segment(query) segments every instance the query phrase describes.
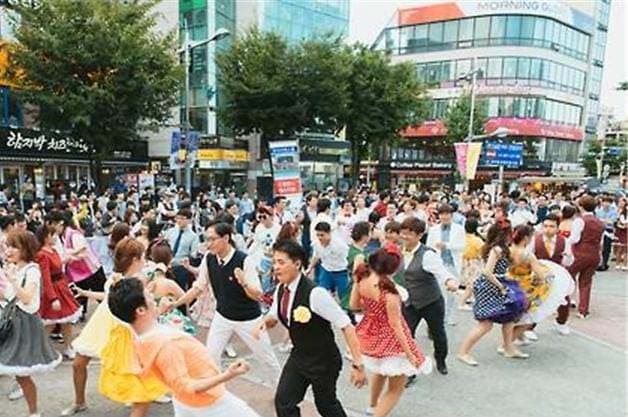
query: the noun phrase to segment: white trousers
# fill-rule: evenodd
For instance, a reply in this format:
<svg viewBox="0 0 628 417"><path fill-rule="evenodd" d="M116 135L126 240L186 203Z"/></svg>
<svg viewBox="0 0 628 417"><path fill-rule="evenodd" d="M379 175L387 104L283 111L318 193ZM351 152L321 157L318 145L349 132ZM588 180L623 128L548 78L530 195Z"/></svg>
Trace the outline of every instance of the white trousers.
<svg viewBox="0 0 628 417"><path fill-rule="evenodd" d="M234 321L228 319L216 312L211 324L206 343L212 357L217 365L221 363L221 356L224 350L233 334L237 334L243 341L260 360L271 367L273 372L273 383L278 380L280 373L280 365L274 353L270 339L267 332L263 332L260 336L259 340L253 337L254 330L259 326L263 319L261 316L253 320L245 321Z"/></svg>
<svg viewBox="0 0 628 417"><path fill-rule="evenodd" d="M210 406L204 407L192 407L182 403L173 398L174 414L175 417L259 417L259 415L242 400L228 392Z"/></svg>

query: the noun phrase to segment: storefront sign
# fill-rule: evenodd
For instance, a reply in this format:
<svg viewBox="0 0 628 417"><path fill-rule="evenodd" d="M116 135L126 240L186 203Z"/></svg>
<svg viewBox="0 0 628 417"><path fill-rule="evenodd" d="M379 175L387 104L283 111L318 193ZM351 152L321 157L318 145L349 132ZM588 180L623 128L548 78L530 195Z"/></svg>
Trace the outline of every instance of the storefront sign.
<svg viewBox="0 0 628 417"><path fill-rule="evenodd" d="M302 192L299 161L299 149L297 141L273 141L269 142L270 157L273 170L274 192L275 196L285 196L292 200L296 200L290 205L293 207L300 207Z"/></svg>
<svg viewBox="0 0 628 417"><path fill-rule="evenodd" d="M248 151L244 150L222 149L200 149L198 152L198 161L221 161L244 162L248 162L249 158Z"/></svg>
<svg viewBox="0 0 628 417"><path fill-rule="evenodd" d="M243 162L228 161L222 160L217 161L213 160L208 161L206 160L199 160L198 165L199 169L229 170L246 170L248 167L247 163Z"/></svg>
<svg viewBox="0 0 628 417"><path fill-rule="evenodd" d="M581 141L584 137L584 132L580 127L555 124L539 119L506 117L489 118L484 127L484 131L488 134L500 127L509 129L511 136L527 136L546 137L576 141ZM405 137L430 137L445 136L447 133L447 129L441 120L425 121L421 126L408 127L401 132L401 135Z"/></svg>
<svg viewBox="0 0 628 417"><path fill-rule="evenodd" d="M53 134L45 134L39 131L24 129L12 129L2 128L0 131L3 137L0 140L0 151L14 151L33 152L58 155L79 154L89 154L92 148L85 141Z"/></svg>

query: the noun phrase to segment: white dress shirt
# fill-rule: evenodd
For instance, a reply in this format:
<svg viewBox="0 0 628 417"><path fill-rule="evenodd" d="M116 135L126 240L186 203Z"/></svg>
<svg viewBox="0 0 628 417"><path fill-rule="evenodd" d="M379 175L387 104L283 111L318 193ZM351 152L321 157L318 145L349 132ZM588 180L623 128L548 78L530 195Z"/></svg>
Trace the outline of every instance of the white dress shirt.
<svg viewBox="0 0 628 417"><path fill-rule="evenodd" d="M261 291L261 286L255 263L253 257L247 256L244 261L243 268L246 283L248 287ZM207 257L212 255L208 252L204 256L199 267L199 273L197 279L194 281L193 286L196 290L202 291L208 288L211 293L212 289L210 285L210 278L207 263ZM232 247L227 255L224 259L217 258L219 262L224 265L230 261L235 254L236 250Z"/></svg>
<svg viewBox="0 0 628 417"><path fill-rule="evenodd" d="M349 318L327 290L321 287L314 287L311 292L309 301L310 310L329 322L336 328L343 329L352 323ZM299 283L301 279L309 279L303 276L292 281L288 286L290 292L289 297L288 310L288 323L290 323L292 318L291 315L294 299ZM278 306L280 302L278 295L280 286L278 285L275 291L272 306L266 315L277 319Z"/></svg>
<svg viewBox="0 0 628 417"><path fill-rule="evenodd" d="M347 259L349 248L348 242L342 241L333 236L330 242L326 247L321 245L317 238L312 244L313 250L313 255L321 260L321 264L324 269L331 272L347 270L348 266L348 261Z"/></svg>
<svg viewBox="0 0 628 417"><path fill-rule="evenodd" d="M580 242L583 230L585 225L583 217L578 217L573 220L570 236L567 241L567 247L571 250L572 246ZM581 215L584 216L595 216L594 213L586 212ZM602 234L601 242L603 243L604 234Z"/></svg>
<svg viewBox="0 0 628 417"><path fill-rule="evenodd" d="M427 250L423 257L422 264L422 268L426 271L434 275L439 283L439 284L444 286L447 280L455 278L445 266L440 255L435 250ZM403 253L404 263L406 268L409 266L413 259L415 254L422 245L420 242L411 252L404 251Z"/></svg>

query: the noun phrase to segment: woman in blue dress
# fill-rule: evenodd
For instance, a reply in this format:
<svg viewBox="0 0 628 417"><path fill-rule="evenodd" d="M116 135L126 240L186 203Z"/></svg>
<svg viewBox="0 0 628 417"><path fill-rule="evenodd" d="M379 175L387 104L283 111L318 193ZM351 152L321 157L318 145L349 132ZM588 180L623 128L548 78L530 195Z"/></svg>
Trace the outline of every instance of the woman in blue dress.
<svg viewBox="0 0 628 417"><path fill-rule="evenodd" d="M494 323L502 324L503 344L503 355L508 358L526 359L528 355L515 348L512 341L514 325L527 309L527 301L526 296L516 281L507 279L506 274L510 265L510 256L509 245L511 240L512 230L509 220L502 220L488 228L487 239L482 251L485 262L484 271L475 282L473 288L475 300L473 311L478 324L475 328L471 330L461 345L457 357L462 362L472 366L477 366L478 362L471 356L470 351L477 342L492 329Z"/></svg>

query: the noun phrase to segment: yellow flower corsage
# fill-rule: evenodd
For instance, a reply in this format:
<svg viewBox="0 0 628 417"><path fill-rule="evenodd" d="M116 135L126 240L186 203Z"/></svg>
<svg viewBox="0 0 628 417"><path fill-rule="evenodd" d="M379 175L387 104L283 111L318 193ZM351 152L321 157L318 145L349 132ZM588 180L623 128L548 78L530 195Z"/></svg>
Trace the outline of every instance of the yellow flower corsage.
<svg viewBox="0 0 628 417"><path fill-rule="evenodd" d="M311 312L307 307L303 306L299 306L294 310L293 315L293 320L296 322L304 324L309 322L310 321L312 316Z"/></svg>

